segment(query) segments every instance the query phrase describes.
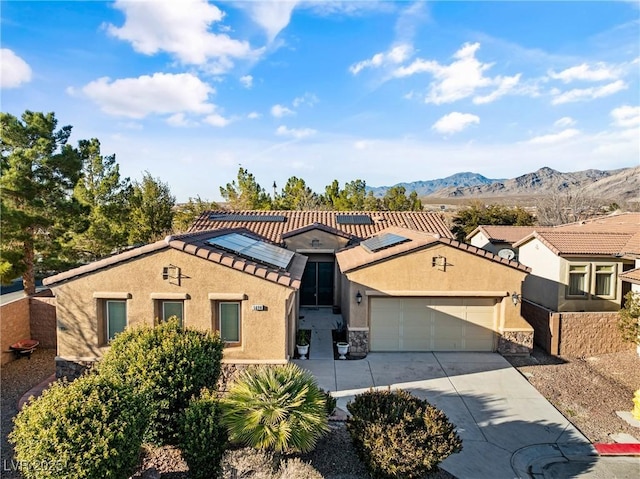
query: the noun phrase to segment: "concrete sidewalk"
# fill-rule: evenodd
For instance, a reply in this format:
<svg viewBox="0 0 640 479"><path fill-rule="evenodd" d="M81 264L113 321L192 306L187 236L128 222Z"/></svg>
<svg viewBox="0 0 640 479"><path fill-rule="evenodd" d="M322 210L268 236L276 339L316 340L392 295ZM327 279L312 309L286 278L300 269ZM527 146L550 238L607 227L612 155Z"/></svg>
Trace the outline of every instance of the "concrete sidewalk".
<svg viewBox="0 0 640 479"><path fill-rule="evenodd" d="M445 412L455 425L463 441L463 451L446 459L440 466L458 478L570 477L617 478L640 477L640 461L636 458L604 459L598 457L590 442L500 355L491 353L437 353L370 353L365 359L342 361L319 359L294 362L313 373L321 387L331 391L336 398L340 409L346 411L346 405L355 395L371 388L401 388L427 400ZM613 471L613 463L617 467L615 475L601 475Z"/></svg>

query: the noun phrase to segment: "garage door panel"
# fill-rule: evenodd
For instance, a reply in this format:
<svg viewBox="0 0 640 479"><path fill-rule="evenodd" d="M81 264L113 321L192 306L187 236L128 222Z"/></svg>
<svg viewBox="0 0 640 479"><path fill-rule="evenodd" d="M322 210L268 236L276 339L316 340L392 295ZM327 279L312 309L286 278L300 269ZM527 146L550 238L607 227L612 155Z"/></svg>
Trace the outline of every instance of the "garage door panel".
<svg viewBox="0 0 640 479"><path fill-rule="evenodd" d="M371 351L493 351L495 347L494 331L495 315L495 300L482 298L372 298L370 305Z"/></svg>

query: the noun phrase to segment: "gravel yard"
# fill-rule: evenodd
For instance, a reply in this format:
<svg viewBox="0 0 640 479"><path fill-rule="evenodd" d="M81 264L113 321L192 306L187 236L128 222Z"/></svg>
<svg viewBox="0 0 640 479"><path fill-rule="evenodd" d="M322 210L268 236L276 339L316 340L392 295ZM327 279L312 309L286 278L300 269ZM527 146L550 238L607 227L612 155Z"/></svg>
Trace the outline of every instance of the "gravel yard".
<svg viewBox="0 0 640 479"><path fill-rule="evenodd" d="M640 439L640 430L631 426L616 416L615 411L631 410L633 393L640 385L640 359L633 351L582 358L559 358L548 355L537 349L530 358L511 358L510 362L550 401L593 442L613 442L610 435L617 433L626 433ZM7 435L13 426L11 421L17 410L17 403L23 393L53 373L55 351L37 350L31 360L23 359L2 366L2 455L3 465L10 464L13 451L7 441ZM331 423L331 433L321 440L313 452L300 456L304 461L309 462L327 479L355 479L367 477L365 469L356 456L343 423ZM146 449L142 457L141 473L146 471L145 477L155 477L150 473L154 468L163 478L179 479L188 477L186 465L182 460L179 451L173 448ZM239 455L246 462L259 460L241 450L231 452L232 463L236 463ZM20 478L16 471L2 470L2 478ZM445 479L453 477L444 471L439 471L432 478ZM258 477L250 474L236 477ZM226 477L232 478L233 474L227 473Z"/></svg>

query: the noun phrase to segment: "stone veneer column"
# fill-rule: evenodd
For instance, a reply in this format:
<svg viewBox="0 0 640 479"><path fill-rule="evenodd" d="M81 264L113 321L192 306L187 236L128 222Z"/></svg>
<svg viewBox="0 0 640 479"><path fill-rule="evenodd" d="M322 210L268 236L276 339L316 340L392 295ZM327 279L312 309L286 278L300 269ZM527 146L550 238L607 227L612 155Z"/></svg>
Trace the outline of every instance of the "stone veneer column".
<svg viewBox="0 0 640 479"><path fill-rule="evenodd" d="M369 330L348 330L348 341L350 345L349 353L354 356L365 356L368 352L369 334Z"/></svg>
<svg viewBox="0 0 640 479"><path fill-rule="evenodd" d="M533 348L533 339L534 335L533 331L503 331L498 342L498 352L505 356L529 356Z"/></svg>

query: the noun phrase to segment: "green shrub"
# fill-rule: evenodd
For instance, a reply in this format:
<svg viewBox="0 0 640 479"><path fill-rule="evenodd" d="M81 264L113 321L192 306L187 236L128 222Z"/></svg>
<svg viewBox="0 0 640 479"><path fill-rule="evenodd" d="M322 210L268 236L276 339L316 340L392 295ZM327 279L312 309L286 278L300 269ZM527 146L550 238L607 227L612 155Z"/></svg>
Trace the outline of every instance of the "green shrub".
<svg viewBox="0 0 640 479"><path fill-rule="evenodd" d="M425 401L400 390L388 391L369 391L357 396L347 406L351 416L346 424L356 451L374 478L414 478L423 476L436 468L439 463L451 454L462 450L462 443L445 414Z"/></svg>
<svg viewBox="0 0 640 479"><path fill-rule="evenodd" d="M89 478L115 478L128 477L135 467L147 422L147 409L142 398L121 384L113 384L104 378L90 373L70 383L56 382L38 398L29 402L15 418L15 428L8 438L15 446L16 463L25 478Z"/></svg>
<svg viewBox="0 0 640 479"><path fill-rule="evenodd" d="M311 464L304 462L298 458L284 460L281 464L275 479L323 479L323 477Z"/></svg>
<svg viewBox="0 0 640 479"><path fill-rule="evenodd" d="M623 340L640 345L640 293L631 291L629 291L625 296L625 306L619 312L618 326Z"/></svg>
<svg viewBox="0 0 640 479"><path fill-rule="evenodd" d="M229 449L225 452L223 460L224 479L243 479L247 478L256 479L273 479L278 461L273 451L261 450L247 447L236 449Z"/></svg>
<svg viewBox="0 0 640 479"><path fill-rule="evenodd" d="M145 440L154 444L164 444L177 445L180 431L180 416L192 397L197 396L203 388L215 389L220 372L223 344L218 336L210 332L182 328L176 318L172 319L153 328L146 326L128 329L117 336L107 353L97 366L98 374L107 376L114 381L119 380L132 387L134 391L144 396L150 407L149 426Z"/></svg>
<svg viewBox="0 0 640 479"><path fill-rule="evenodd" d="M325 391L321 388L320 387L320 391L323 395L325 399L325 409L327 416L331 416L336 408L337 404L337 400L331 395L329 391Z"/></svg>
<svg viewBox="0 0 640 479"><path fill-rule="evenodd" d="M182 454L189 467L189 478L198 479L219 478L222 472L222 460L227 443L226 428L220 423L221 413L219 401L211 391L205 389L198 398L193 399L183 413L182 423L181 446Z"/></svg>
<svg viewBox="0 0 640 479"><path fill-rule="evenodd" d="M223 419L227 427L231 440L260 449L271 449L277 451L296 451L307 452L314 448L318 439L328 430L324 396L320 391L312 375L293 364L253 367L242 371L230 388L223 401Z"/></svg>

